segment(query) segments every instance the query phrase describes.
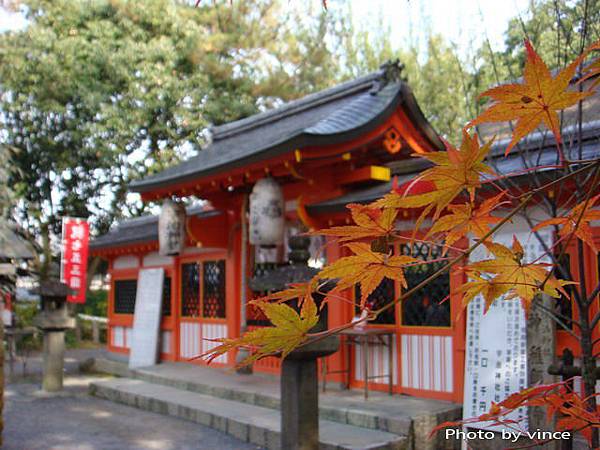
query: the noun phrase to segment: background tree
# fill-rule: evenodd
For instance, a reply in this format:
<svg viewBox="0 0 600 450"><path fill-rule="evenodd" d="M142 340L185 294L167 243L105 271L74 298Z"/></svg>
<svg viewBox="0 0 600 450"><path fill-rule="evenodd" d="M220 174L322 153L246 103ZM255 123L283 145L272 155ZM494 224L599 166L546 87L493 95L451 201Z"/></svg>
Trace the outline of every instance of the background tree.
<svg viewBox="0 0 600 450"><path fill-rule="evenodd" d="M200 149L206 138L205 129L211 125L228 122L326 85L334 71L335 63L323 37L330 31L330 19L323 13L306 24L294 10L283 10L279 1L236 2L234 6L209 5L198 8L167 0L150 0L143 3L125 0L69 1L28 0L23 3L30 24L22 31L5 33L0 36L0 76L3 142L18 149L11 161L10 182L18 199L16 209L21 221L41 242L44 249L41 272L47 272L53 253L53 242L60 231L60 218L64 216L91 217L97 231L103 231L119 216L140 214L146 206L127 196L126 186L129 181L161 169Z"/></svg>

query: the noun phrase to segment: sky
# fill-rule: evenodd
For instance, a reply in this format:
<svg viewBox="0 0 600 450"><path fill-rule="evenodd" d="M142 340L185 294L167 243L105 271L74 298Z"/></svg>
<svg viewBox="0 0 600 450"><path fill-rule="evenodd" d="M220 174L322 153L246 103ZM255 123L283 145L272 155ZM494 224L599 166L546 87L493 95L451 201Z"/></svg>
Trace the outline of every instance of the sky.
<svg viewBox="0 0 600 450"><path fill-rule="evenodd" d="M422 38L426 31L425 24L429 23L431 30L442 35L449 41L457 45L462 55L466 54L470 48L477 48L487 36L494 50L501 50L504 45L503 33L506 29L509 19L519 14L523 15L527 9L529 0L328 0L332 4L337 1L350 1L354 19L356 21L366 20L376 24L383 17L384 26L390 26L392 43L396 46L405 47L413 39Z"/></svg>
<svg viewBox="0 0 600 450"><path fill-rule="evenodd" d="M383 21L383 25L391 29L391 41L396 48L406 48L411 40L421 40L425 31L423 24L429 23L433 32L441 34L448 40L456 44L461 54L465 55L470 48L477 48L487 35L495 51L503 47L503 34L510 18L525 11L528 5L529 0L327 0L331 7L335 7L335 3L349 2L356 23L366 22L372 27ZM12 13L0 8L0 31L20 29L27 24L20 14Z"/></svg>

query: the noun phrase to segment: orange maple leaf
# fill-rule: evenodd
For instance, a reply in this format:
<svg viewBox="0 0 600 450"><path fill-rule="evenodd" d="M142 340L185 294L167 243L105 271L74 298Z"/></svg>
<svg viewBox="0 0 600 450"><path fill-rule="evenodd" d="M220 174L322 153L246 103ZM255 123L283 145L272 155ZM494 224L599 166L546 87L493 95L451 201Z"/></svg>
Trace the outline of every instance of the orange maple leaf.
<svg viewBox="0 0 600 450"><path fill-rule="evenodd" d="M389 208L383 209L357 204L348 204L346 208L350 209L352 218L356 225L341 226L333 227L313 232L310 234L333 236L339 237L341 242L369 238L374 238L388 236L393 233L396 218L398 214L398 210Z"/></svg>
<svg viewBox="0 0 600 450"><path fill-rule="evenodd" d="M515 83L498 86L483 92L480 97L490 97L495 101L491 106L476 118L467 124L467 128L486 122L500 122L516 120L516 124L512 138L505 152L507 155L518 141L531 132L543 122L552 132L559 144L561 140L558 112L574 104L592 94L588 92L569 92L568 88L578 66L585 57L585 53L553 77L545 63L533 48L530 42L525 40L526 56L523 83Z"/></svg>
<svg viewBox="0 0 600 450"><path fill-rule="evenodd" d="M407 283L404 277L403 268L408 264L420 262L419 260L409 256L393 256L372 251L370 245L365 243L350 243L345 245L355 254L351 256L345 257L339 259L323 269L317 276L322 279L338 279L334 292L340 291L360 284L361 292L361 300L360 305L363 309L368 297L385 278L399 281L402 287L407 288Z"/></svg>
<svg viewBox="0 0 600 450"><path fill-rule="evenodd" d="M436 221L425 236L425 240L428 236L438 233L447 232L444 238L444 253L458 240L469 233L473 233L477 238L481 238L490 230L489 225L497 223L503 220L499 217L489 215L499 204L506 192L503 192L491 198L484 201L476 210L471 203L467 203L460 205L450 205L446 208L452 213L443 216Z"/></svg>
<svg viewBox="0 0 600 450"><path fill-rule="evenodd" d="M211 341L221 343L199 357L206 358L209 363L217 357L234 349L247 346L253 350L252 354L239 363L238 366L247 365L263 357L278 354L283 358L307 340L309 331L317 324L318 318L316 305L311 296L305 298L299 315L295 309L283 303L275 303L255 300L250 303L261 309L274 326L268 327L263 327L244 333L240 338L226 338L210 339Z"/></svg>
<svg viewBox="0 0 600 450"><path fill-rule="evenodd" d="M488 243L484 244L495 258L477 262L464 267L465 272L474 280L464 284L459 290L464 293L463 304L468 304L476 295L483 295L485 302L485 310L486 312L494 301L503 295L505 300L519 298L525 310L528 311L534 298L537 294L544 293L555 298L559 298L561 294L567 296L562 286L573 283L557 279L553 276L548 274L550 264L540 263L523 263L524 250L515 236L511 249L498 243Z"/></svg>
<svg viewBox="0 0 600 450"><path fill-rule="evenodd" d="M590 246L594 253L598 253L598 249L594 241L593 234L589 222L596 220L600 220L600 210L591 210L600 197L600 194L588 200L588 202L582 202L577 205L563 217L552 218L544 221L535 226L532 230L534 232L542 228L552 225L556 225L561 226L558 232L559 236L565 237L572 233L585 243Z"/></svg>
<svg viewBox="0 0 600 450"><path fill-rule="evenodd" d="M418 154L412 155L427 159L436 165L426 170L420 175L414 179L411 185L421 182L430 182L436 188L430 192L414 195L407 195L410 191L410 186L402 195L393 191L374 203L375 207L394 208L425 208L416 222L415 231L419 228L424 218L435 208L433 219L437 219L445 208L460 194L465 190L469 193L471 200L474 200L475 189L481 186L481 174L494 174L493 170L482 162L490 151L491 141L480 147L477 134L470 135L467 131L463 129L463 139L459 150L448 144L445 151L433 152L425 154Z"/></svg>

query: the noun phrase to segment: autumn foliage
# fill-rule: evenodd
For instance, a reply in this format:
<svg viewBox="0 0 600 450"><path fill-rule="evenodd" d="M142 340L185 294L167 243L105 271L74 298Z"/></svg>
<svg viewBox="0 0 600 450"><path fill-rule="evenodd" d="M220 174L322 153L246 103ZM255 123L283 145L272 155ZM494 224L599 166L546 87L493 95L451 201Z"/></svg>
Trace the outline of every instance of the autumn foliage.
<svg viewBox="0 0 600 450"><path fill-rule="evenodd" d="M490 106L463 128L460 147L447 143L445 151L412 155L427 160L433 165L407 184L397 185L384 197L368 205L347 205L354 224L314 232L339 241L353 253L328 265L307 284L292 286L287 290L252 301L271 321L273 326L249 332L237 339L218 339L219 345L204 356L210 359L241 346L251 348L252 354L242 365L273 354L286 355L296 347L340 331L344 327L319 333L310 333L319 315L312 295L319 291L330 301L335 301L336 294L360 284L360 308L368 308L367 297L386 278L398 281L403 290L395 301L369 313L364 320L371 320L400 301L409 301L411 295L427 283L454 267L464 271L470 280L460 288L465 308L476 296L483 296L487 308L496 301L520 301L527 312L537 295L544 294L556 298L568 295L564 287L572 282L560 278L551 263L525 260L522 242L515 237L510 248L494 241L495 233L516 214L531 204L537 194L549 191L568 178L549 181L526 192L510 192L499 187L497 181L508 175L495 173L488 162L493 141L483 142L473 127L488 122L515 121L510 141L504 150L506 156L526 136L541 126L551 131L556 144L557 168L569 169L570 173L585 171L598 174L600 160L570 161L562 155L560 111L591 96L590 90L573 90L573 80L577 70L585 62L580 80L599 75L600 60L591 58L600 47L600 42L591 46L565 68L554 75L527 40L523 80L486 90L482 95L491 99ZM560 383L530 388L494 405L487 414L461 423L491 422L514 426L505 416L520 406L545 406L550 417L559 414L558 429L585 430L600 426L600 416L594 411L590 412L588 400ZM589 227L590 221L600 220L600 211L595 209L599 198L591 187L584 202L567 206L557 216L538 223L531 232L550 226L557 227L559 240L555 245L577 239L597 253ZM427 218L433 223L422 239L431 245L442 246L444 266L419 285L407 290L404 270L412 265L432 263L409 256L393 255L389 250L391 243L401 241L410 244ZM407 211L416 218L415 233L411 236L400 235L396 229L399 213ZM479 246L484 246L490 256L485 260L467 263L467 257ZM327 280L336 280L336 288L327 292L320 291ZM454 244L469 236L472 244L467 248L456 248ZM299 312L284 303L297 297L301 306ZM590 186L596 187L598 179L594 177Z"/></svg>

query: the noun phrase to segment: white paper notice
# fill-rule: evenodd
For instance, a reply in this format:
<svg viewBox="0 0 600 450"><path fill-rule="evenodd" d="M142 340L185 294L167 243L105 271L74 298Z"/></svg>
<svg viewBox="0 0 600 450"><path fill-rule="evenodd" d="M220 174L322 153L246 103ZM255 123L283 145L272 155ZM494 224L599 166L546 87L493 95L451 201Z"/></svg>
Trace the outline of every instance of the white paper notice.
<svg viewBox="0 0 600 450"><path fill-rule="evenodd" d="M160 323L162 307L162 296L164 277L164 271L161 267L156 269L143 269L139 271L134 315L133 332L130 357L129 358L129 368L133 368L149 366L156 364L159 346Z"/></svg>

